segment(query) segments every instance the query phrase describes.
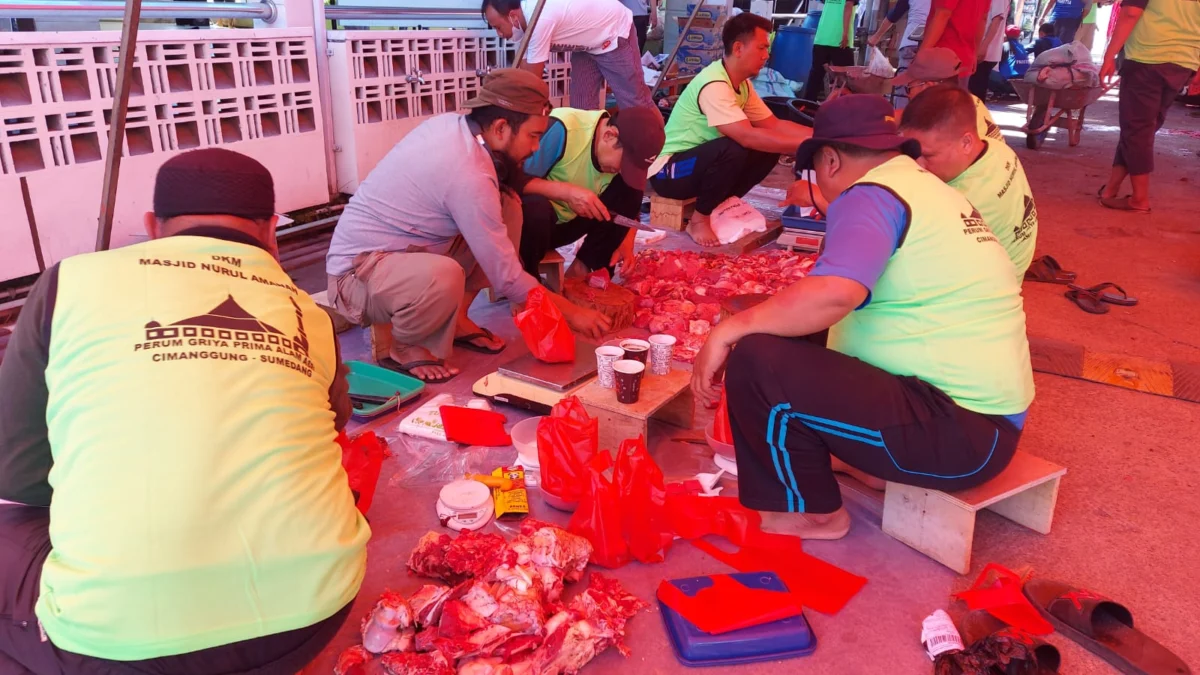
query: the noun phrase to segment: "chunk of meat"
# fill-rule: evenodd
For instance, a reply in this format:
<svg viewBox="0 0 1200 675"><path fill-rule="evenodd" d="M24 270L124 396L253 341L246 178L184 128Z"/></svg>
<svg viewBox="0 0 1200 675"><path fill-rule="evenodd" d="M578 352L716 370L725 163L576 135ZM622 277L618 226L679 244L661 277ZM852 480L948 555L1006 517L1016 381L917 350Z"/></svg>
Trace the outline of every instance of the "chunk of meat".
<svg viewBox="0 0 1200 675"><path fill-rule="evenodd" d="M493 623L506 626L515 633L540 635L545 624L545 613L538 588L530 587L526 592L520 592L512 588L504 587L497 599L497 610L487 618Z"/></svg>
<svg viewBox="0 0 1200 675"><path fill-rule="evenodd" d="M395 651L408 651L412 649L413 639L413 616L407 601L401 594L386 590L371 612L363 620L361 627L363 646L367 651L376 654Z"/></svg>
<svg viewBox="0 0 1200 675"><path fill-rule="evenodd" d="M438 633L440 637L455 639L466 638L473 632L487 627L487 621L464 602L460 600L451 600L445 604L439 626Z"/></svg>
<svg viewBox="0 0 1200 675"><path fill-rule="evenodd" d="M334 675L365 675L365 666L373 657L362 645L355 645L343 651L339 656L334 667Z"/></svg>
<svg viewBox="0 0 1200 675"><path fill-rule="evenodd" d="M415 624L420 627L435 626L439 622L444 604L450 597L452 589L446 586L434 585L425 585L409 599L409 605L412 610Z"/></svg>
<svg viewBox="0 0 1200 675"><path fill-rule="evenodd" d="M408 567L414 574L443 580L453 584L484 575L501 563L506 552L507 543L503 536L496 534L481 534L474 532L465 532L455 539L451 539L448 535L431 532L423 536L409 558Z"/></svg>
<svg viewBox="0 0 1200 675"><path fill-rule="evenodd" d="M384 671L390 675L454 675L454 671L446 657L439 651L434 650L427 653L386 654L381 661Z"/></svg>
<svg viewBox="0 0 1200 675"><path fill-rule="evenodd" d="M461 601L477 614L485 619L491 617L499 608L497 601L485 583L476 580L468 589L461 599Z"/></svg>
<svg viewBox="0 0 1200 675"><path fill-rule="evenodd" d="M564 611L565 617L554 631L548 633L544 642L533 655L533 670L541 675L573 675L579 671L605 648L604 637L595 633L594 628L588 621L574 618L572 613Z"/></svg>
<svg viewBox="0 0 1200 675"><path fill-rule="evenodd" d="M410 555L408 567L411 572L420 576L445 579L452 574L445 560L446 552L453 539L448 535L431 531L422 536Z"/></svg>
<svg viewBox="0 0 1200 675"><path fill-rule="evenodd" d="M522 526L521 535L514 539L512 548L518 553L517 564L523 564L522 555L527 555L529 561L538 567L553 567L561 570L566 581L571 582L579 580L582 576L593 551L592 545L584 538L538 521L527 520Z"/></svg>
<svg viewBox="0 0 1200 675"><path fill-rule="evenodd" d="M710 331L711 333L711 325L708 321L702 320L694 320L689 322L688 332L693 335L702 336L707 336Z"/></svg>

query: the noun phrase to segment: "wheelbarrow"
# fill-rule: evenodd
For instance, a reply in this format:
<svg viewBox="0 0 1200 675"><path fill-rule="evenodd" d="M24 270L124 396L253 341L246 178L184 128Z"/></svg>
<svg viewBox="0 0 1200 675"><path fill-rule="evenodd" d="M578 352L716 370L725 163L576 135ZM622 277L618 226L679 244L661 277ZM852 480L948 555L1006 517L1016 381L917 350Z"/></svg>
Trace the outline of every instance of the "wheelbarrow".
<svg viewBox="0 0 1200 675"><path fill-rule="evenodd" d="M866 66L837 66L825 65L831 80L830 92L832 92L826 100L832 100L846 93L859 93L883 95L891 94L891 79L868 73Z"/></svg>
<svg viewBox="0 0 1200 675"><path fill-rule="evenodd" d="M1062 89L1052 89L1018 78L1008 80L1022 101L1027 104L1027 123L1021 130L1026 133L1026 146L1030 149L1038 149L1044 141L1048 130L1053 127L1067 129L1069 146L1073 147L1079 144L1087 107L1099 99L1108 89L1102 86L1088 87L1073 87Z"/></svg>

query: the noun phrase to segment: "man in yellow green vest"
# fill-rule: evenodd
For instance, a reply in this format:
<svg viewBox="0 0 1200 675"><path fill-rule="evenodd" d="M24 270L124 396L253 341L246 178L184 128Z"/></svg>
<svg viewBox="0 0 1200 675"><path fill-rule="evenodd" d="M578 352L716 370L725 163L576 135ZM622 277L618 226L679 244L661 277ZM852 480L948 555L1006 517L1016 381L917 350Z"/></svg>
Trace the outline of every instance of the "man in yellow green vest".
<svg viewBox="0 0 1200 675"><path fill-rule="evenodd" d="M893 79L894 86L905 87L907 99L911 100L927 89L941 85L961 86L960 74L964 68L961 59L949 48L930 48L919 52L908 69ZM1003 135L983 101L976 96L972 96L977 118L977 128L980 136L1003 141ZM897 119L906 113L902 110L897 110Z"/></svg>
<svg viewBox="0 0 1200 675"><path fill-rule="evenodd" d="M1003 245L1013 264L1016 278L1021 281L1033 258L1038 228L1037 210L1029 183L1017 155L1005 142L978 136L973 95L957 86L942 85L925 91L912 100L905 109L900 131L904 136L917 140L921 148L920 165L959 191L978 209L983 219Z"/></svg>
<svg viewBox="0 0 1200 675"><path fill-rule="evenodd" d="M713 403L719 396L718 374L724 372L742 504L760 511L789 512L787 530L812 539L840 539L851 527L833 472L846 471L878 486L883 480L954 492L980 484L998 475L1012 459L1034 391L1020 287L1003 247L966 198L917 164L918 143L899 135L890 105L878 95L846 95L822 106L815 120L814 136L798 149L796 170L813 170L822 193L830 197L824 252L811 274L754 308L737 314L715 326L693 367L692 389L700 400Z"/></svg>
<svg viewBox="0 0 1200 675"><path fill-rule="evenodd" d="M538 264L548 251L584 239L566 276L582 276L599 269L611 269L619 262L632 269L636 230L613 223L614 214L638 220L649 168L663 149L664 137L662 114L655 108L631 107L610 116L608 112L562 108L552 111L550 124L540 140L537 152L526 161L523 169L528 178L522 199L523 221L519 250L525 270L536 276Z"/></svg>
<svg viewBox="0 0 1200 675"><path fill-rule="evenodd" d="M800 142L812 135L810 129L775 117L753 88L752 81L765 64L769 55L769 34L773 27L769 20L747 12L730 18L723 29L724 58L706 67L689 83L671 111L666 127L666 142L659 160L651 169L650 183L656 193L664 197L681 200L696 199L694 213L687 227L688 234L702 246L715 246L719 243L710 223L711 212L727 198L744 196L776 167L780 153L792 153Z"/></svg>
<svg viewBox="0 0 1200 675"><path fill-rule="evenodd" d="M0 370L0 579L0 654L35 673L297 673L332 639L345 620L364 576L369 526L355 507L335 437L350 415L347 385L330 317L290 280L277 261L272 177L258 161L227 150L205 149L174 156L159 170L146 226L150 242L69 258L43 272L30 293Z"/></svg>
<svg viewBox="0 0 1200 675"><path fill-rule="evenodd" d="M818 24L813 46L810 71L801 98L812 101L821 101L825 94L826 65L837 66L853 66L855 57L854 52L854 21L857 5L855 0L826 0Z"/></svg>
<svg viewBox="0 0 1200 675"><path fill-rule="evenodd" d="M1105 53L1100 75L1102 81L1109 83L1117 73L1115 62L1117 54L1124 48L1124 61L1120 71L1119 123L1120 133L1111 173L1107 183L1099 188L1098 197L1103 207L1143 214L1150 212L1150 176L1154 168L1154 139L1176 97L1200 69L1200 3L1196 0L1123 0L1117 22ZM1127 195L1119 195L1127 176L1133 193Z"/></svg>

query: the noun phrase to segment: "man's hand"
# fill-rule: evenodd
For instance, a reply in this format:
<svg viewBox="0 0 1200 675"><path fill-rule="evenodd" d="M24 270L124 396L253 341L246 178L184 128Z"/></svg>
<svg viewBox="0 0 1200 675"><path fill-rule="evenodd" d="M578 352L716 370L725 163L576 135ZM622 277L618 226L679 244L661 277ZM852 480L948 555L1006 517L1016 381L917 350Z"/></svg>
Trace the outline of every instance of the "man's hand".
<svg viewBox="0 0 1200 675"><path fill-rule="evenodd" d="M611 329L611 319L597 311L573 305L569 311L564 312L564 316L569 326L575 331L594 340L598 340Z"/></svg>
<svg viewBox="0 0 1200 675"><path fill-rule="evenodd" d="M649 28L653 29L657 27L659 23L658 13L656 9L652 8L649 14Z"/></svg>
<svg viewBox="0 0 1200 675"><path fill-rule="evenodd" d="M805 180L796 180L788 189L785 198L778 203L780 207L795 206L804 208L815 206L813 197L818 189Z"/></svg>
<svg viewBox="0 0 1200 675"><path fill-rule="evenodd" d="M882 39L882 35L879 31L870 36L867 40L868 45L872 47L877 47Z"/></svg>
<svg viewBox="0 0 1200 675"><path fill-rule="evenodd" d="M696 358L693 366L691 386L694 395L707 407L714 407L719 401L721 387L718 383L723 377L725 366L734 344L726 339L727 331L721 330L722 326L718 325L712 331Z"/></svg>
<svg viewBox="0 0 1200 675"><path fill-rule="evenodd" d="M850 41L850 36L847 34L842 37L840 46L844 49L849 47Z"/></svg>
<svg viewBox="0 0 1200 675"><path fill-rule="evenodd" d="M620 273L625 276L632 270L635 263L635 257L634 246L636 242L636 231L632 230L630 232L613 254L610 261L610 266L621 265Z"/></svg>
<svg viewBox="0 0 1200 675"><path fill-rule="evenodd" d="M610 221L611 217L607 208L600 199L598 195L586 188L570 185L566 200L568 206L579 216L602 221Z"/></svg>
<svg viewBox="0 0 1200 675"><path fill-rule="evenodd" d="M1110 85L1117 75L1115 61L1115 56L1106 54L1100 71L1099 77L1102 84Z"/></svg>

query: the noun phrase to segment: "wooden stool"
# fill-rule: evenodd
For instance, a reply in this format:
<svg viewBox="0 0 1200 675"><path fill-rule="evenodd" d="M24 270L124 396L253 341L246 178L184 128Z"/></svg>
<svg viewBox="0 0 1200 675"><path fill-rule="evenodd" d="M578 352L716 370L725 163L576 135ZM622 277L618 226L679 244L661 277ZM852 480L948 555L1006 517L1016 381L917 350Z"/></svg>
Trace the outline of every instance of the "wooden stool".
<svg viewBox="0 0 1200 675"><path fill-rule="evenodd" d="M656 195L651 196L650 226L655 228L676 231L681 231L685 229L689 219L694 211L695 199L681 200L670 199Z"/></svg>
<svg viewBox="0 0 1200 675"><path fill-rule="evenodd" d="M1043 534L1050 533L1061 478L1067 469L1018 450L1009 466L999 476L984 484L967 490L951 493L888 482L885 491L882 526L884 532L961 574L969 571L976 513L982 509L989 509L1021 525Z"/></svg>
<svg viewBox="0 0 1200 675"><path fill-rule="evenodd" d="M688 371L674 369L667 375L654 375L647 370L642 381L638 403L622 404L617 401L615 390L601 387L598 380L594 380L576 393L590 416L599 420L599 442L602 449L616 451L623 440L641 435L648 439L648 422L651 417L687 429L694 428L695 402L689 387L691 375Z"/></svg>
<svg viewBox="0 0 1200 675"><path fill-rule="evenodd" d="M391 347L393 342L391 334L391 323L386 324L375 324L370 327L370 345L371 355L377 364L382 358L389 357Z"/></svg>
<svg viewBox="0 0 1200 675"><path fill-rule="evenodd" d="M562 293L565 274L564 268L565 260L557 250L551 249L543 258L539 264L538 274L545 279L545 284L548 289L557 293ZM503 299L503 295L496 293L490 286L486 291L489 302L496 303Z"/></svg>

